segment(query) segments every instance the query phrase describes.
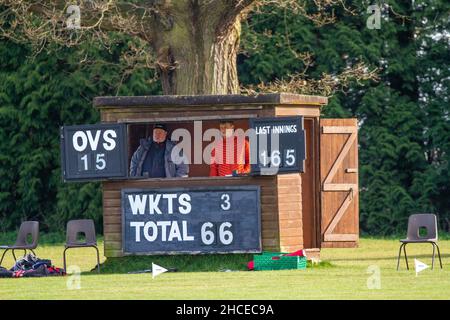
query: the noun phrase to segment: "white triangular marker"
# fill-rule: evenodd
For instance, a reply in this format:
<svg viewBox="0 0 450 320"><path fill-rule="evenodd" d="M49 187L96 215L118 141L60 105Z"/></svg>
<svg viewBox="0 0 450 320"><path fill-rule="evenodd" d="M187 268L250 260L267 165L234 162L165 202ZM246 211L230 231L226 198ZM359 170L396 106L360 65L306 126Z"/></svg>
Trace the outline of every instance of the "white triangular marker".
<svg viewBox="0 0 450 320"><path fill-rule="evenodd" d="M418 273L428 268L429 268L429 266L422 262L416 259L414 260L415 262L415 267L416 275L417 277Z"/></svg>
<svg viewBox="0 0 450 320"><path fill-rule="evenodd" d="M163 273L168 271L168 270L160 266L153 263L152 264L152 277L153 279L157 276Z"/></svg>

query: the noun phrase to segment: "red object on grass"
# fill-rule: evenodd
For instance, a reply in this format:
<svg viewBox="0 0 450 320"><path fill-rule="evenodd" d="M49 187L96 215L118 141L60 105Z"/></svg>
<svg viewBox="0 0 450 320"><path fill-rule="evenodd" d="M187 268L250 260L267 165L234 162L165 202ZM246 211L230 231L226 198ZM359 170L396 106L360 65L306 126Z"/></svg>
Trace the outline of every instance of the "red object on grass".
<svg viewBox="0 0 450 320"><path fill-rule="evenodd" d="M305 255L305 254L304 250L299 250L291 253L285 254L283 255L285 256L297 256L304 257Z"/></svg>
<svg viewBox="0 0 450 320"><path fill-rule="evenodd" d="M305 251L302 249L291 253L283 254L283 256L296 256L305 257ZM249 271L254 270L254 261L249 261L247 265ZM276 256L272 257L272 260L278 260L280 259L279 256Z"/></svg>

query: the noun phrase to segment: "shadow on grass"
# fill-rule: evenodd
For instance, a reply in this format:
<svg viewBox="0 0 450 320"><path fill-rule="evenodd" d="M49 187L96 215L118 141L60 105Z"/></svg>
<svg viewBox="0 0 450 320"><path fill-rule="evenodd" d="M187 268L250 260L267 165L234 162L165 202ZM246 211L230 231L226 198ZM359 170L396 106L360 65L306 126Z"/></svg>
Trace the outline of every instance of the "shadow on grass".
<svg viewBox="0 0 450 320"><path fill-rule="evenodd" d="M206 272L247 271L247 263L253 259L253 254L242 254L224 255L185 255L163 256L134 256L115 258L108 258L101 266L101 274L125 274L131 272L150 272L153 263L163 267L167 269L179 272ZM329 268L334 266L325 260L312 266L309 260L306 268ZM86 274L95 274L95 270Z"/></svg>
<svg viewBox="0 0 450 320"><path fill-rule="evenodd" d="M247 271L247 265L249 261L253 260L253 254L214 254L212 255L180 255L158 256L132 256L117 258L108 258L101 266L101 274L126 274L130 272L137 272L152 269L152 262L167 269L175 269L179 272L201 272L236 271ZM65 234L62 232L44 233L40 236L39 245L43 247L50 247L54 245L59 245L63 246L65 242ZM14 244L17 235L16 231L15 232L0 233L0 244ZM309 260L306 268L327 268L334 267L331 263L324 261L312 266ZM95 267L89 272L82 272L82 275L98 275ZM97 241L102 241L103 236L97 235ZM39 257L39 246L36 252Z"/></svg>
<svg viewBox="0 0 450 320"><path fill-rule="evenodd" d="M357 261L382 261L391 260L397 262L397 255L395 256L381 258L379 257L375 257L353 258L339 258L335 259L335 258L331 259L331 262L335 262L352 261L352 260ZM414 258L421 259L429 259L431 262L432 256L432 254L421 254L417 255L408 253L408 261L414 261ZM441 254L441 259L450 258L450 254ZM404 261L404 256L402 251L401 257L401 261ZM435 261L439 260L437 253L436 252Z"/></svg>

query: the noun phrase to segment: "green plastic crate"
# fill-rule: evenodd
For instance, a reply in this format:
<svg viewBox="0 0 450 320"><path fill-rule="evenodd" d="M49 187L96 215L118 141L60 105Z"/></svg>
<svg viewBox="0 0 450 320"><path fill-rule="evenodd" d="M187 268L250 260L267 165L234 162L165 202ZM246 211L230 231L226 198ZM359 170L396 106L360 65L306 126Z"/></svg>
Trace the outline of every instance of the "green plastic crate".
<svg viewBox="0 0 450 320"><path fill-rule="evenodd" d="M254 271L271 270L275 270L298 269L306 269L307 260L306 257L292 256L282 256L286 253L274 252L264 252L260 255L254 255Z"/></svg>

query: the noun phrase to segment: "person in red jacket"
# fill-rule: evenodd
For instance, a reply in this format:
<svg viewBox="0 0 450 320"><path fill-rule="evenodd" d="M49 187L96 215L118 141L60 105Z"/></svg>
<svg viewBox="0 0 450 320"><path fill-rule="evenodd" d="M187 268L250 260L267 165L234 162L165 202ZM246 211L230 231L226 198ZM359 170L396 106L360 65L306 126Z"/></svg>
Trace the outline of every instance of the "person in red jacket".
<svg viewBox="0 0 450 320"><path fill-rule="evenodd" d="M210 176L232 176L234 171L238 174L246 174L250 173L249 144L244 136L239 137L234 134L234 123L230 120L225 120L220 122L220 129L222 137L222 140L217 142L211 153Z"/></svg>

